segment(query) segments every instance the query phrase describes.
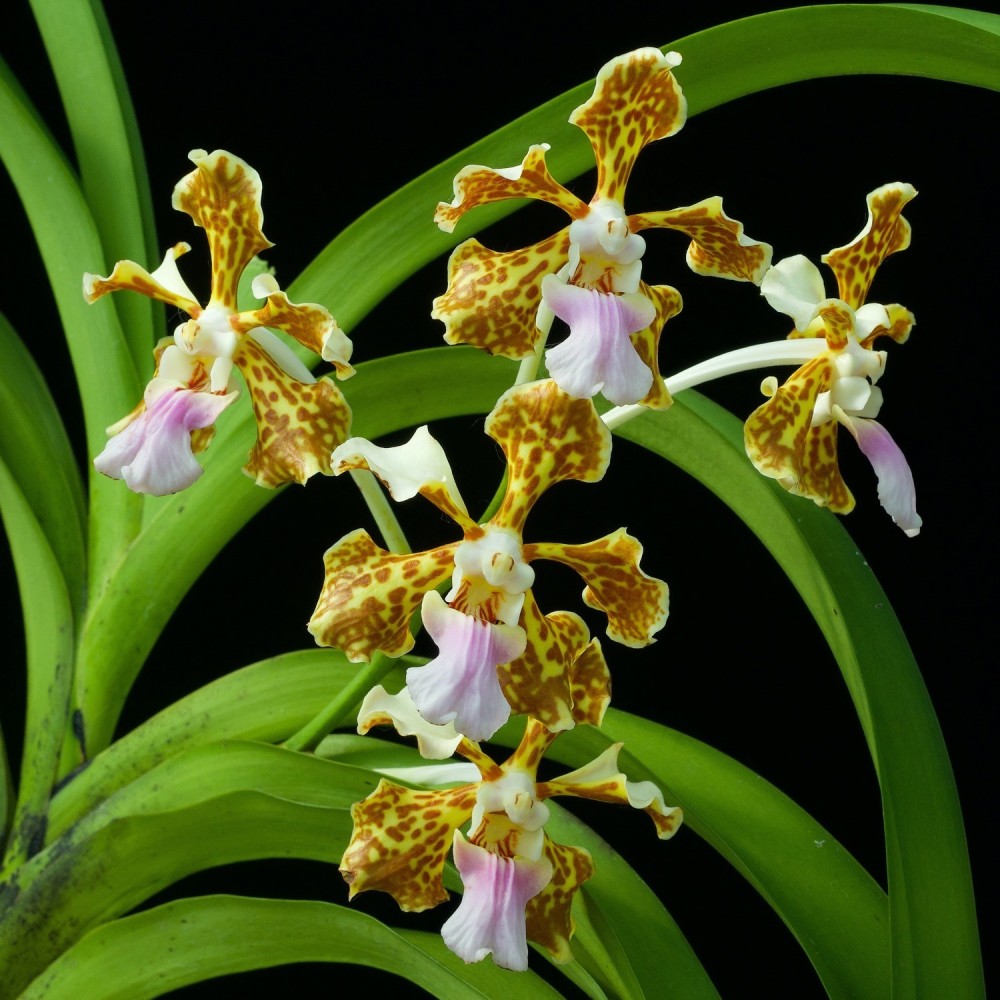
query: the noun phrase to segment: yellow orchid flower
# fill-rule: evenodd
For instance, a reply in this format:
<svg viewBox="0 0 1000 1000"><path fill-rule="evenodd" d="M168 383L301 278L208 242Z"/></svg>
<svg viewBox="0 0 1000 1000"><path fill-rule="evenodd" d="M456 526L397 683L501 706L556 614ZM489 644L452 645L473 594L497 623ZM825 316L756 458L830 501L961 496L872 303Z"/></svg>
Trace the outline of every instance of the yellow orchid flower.
<svg viewBox="0 0 1000 1000"><path fill-rule="evenodd" d="M521 743L504 763L498 766L476 743L456 733L453 726L433 726L420 716L406 691L391 696L378 686L366 698L359 713L358 732L365 733L374 725L391 724L403 735L417 735L422 751L441 759L455 752L475 764L479 780L446 790L414 790L383 779L372 794L352 807L353 834L339 866L353 896L371 888L391 893L404 911L421 911L448 899L441 875L450 848L464 885L463 902L441 928L446 945L468 963L492 954L495 964L514 970L527 969L527 940L541 944L561 963L572 959L569 943L574 927L570 906L577 890L593 873L593 860L585 849L557 844L543 830L550 814L544 800L560 794L641 808L652 818L661 839L672 837L682 823L681 809L667 806L659 789L651 781L630 782L617 766L621 744L615 744L585 767L551 781L537 781L539 760L557 736L536 720L529 719ZM469 822L466 836L459 831Z"/></svg>
<svg viewBox="0 0 1000 1000"><path fill-rule="evenodd" d="M569 338L546 353L547 369L563 390L577 397L593 397L598 391L615 404L639 403L658 410L670 406L670 397L657 366L658 341L665 321L681 310L681 296L672 286L650 286L641 280L641 259L646 245L639 232L653 227L679 230L692 238L686 258L695 272L758 283L770 262L770 246L744 237L742 225L724 214L719 197L670 211L626 215L624 207L625 188L638 154L647 143L675 134L686 121L686 101L671 71L682 61L678 53L642 48L613 59L599 71L593 96L571 114L569 121L584 130L595 152L598 189L587 204L551 177L545 162L546 144L532 146L520 166L498 169L478 165L465 167L454 179L454 201L439 204L434 221L449 233L465 213L480 206L514 198L543 200L564 210L572 221L568 227L528 248L502 253L489 250L473 238L459 245L450 257L448 289L435 300L432 315L446 323L446 342L470 344L510 358L523 359L534 354L540 335L536 320L541 302L570 326Z"/></svg>
<svg viewBox="0 0 1000 1000"><path fill-rule="evenodd" d="M169 249L161 265L151 274L132 261L119 261L109 276L84 275L84 295L90 303L112 291L131 290L181 310L190 317L156 348L157 367L137 409L109 429L109 444L94 462L99 472L124 480L133 491L161 495L185 489L203 472L194 455L208 445L216 418L239 394L231 373L235 364L249 387L257 424L257 439L244 470L262 486L273 487L292 481L303 482L318 471L329 472L329 452L349 434L350 410L340 391L327 377L317 380L270 328L281 330L329 362L344 379L354 373L349 363L352 345L325 308L317 304L293 304L269 274L258 275L251 284L254 295L267 301L262 308L238 312L237 291L241 275L257 253L272 246L262 232L261 182L256 170L229 152L194 150L189 157L197 167L174 188L173 205L206 231L211 251L212 277L210 302L203 308L180 276L175 260L191 248L184 242Z"/></svg>
<svg viewBox="0 0 1000 1000"><path fill-rule="evenodd" d="M898 304L883 305L866 301L874 275L886 257L910 245L910 226L900 213L917 192L907 183L890 183L867 195L868 222L853 242L822 257L837 277L839 298L827 298L820 270L802 255L781 260L766 274L760 289L771 305L794 320L796 329L789 336L804 346L812 344L811 357L780 386L772 375L761 386L770 398L751 415L745 426L746 450L757 469L796 495L804 496L840 514L854 509L854 498L840 474L837 458L837 427L842 424L855 438L878 476L879 499L892 518L910 537L918 534L922 521L916 511L913 478L905 458L889 434L875 419L883 403L881 389L875 385L885 369L886 353L873 347L882 336L903 344L915 323L912 313Z"/></svg>
<svg viewBox="0 0 1000 1000"><path fill-rule="evenodd" d="M638 569L642 546L623 529L588 544L522 543L522 531L529 510L546 489L563 479L593 482L602 478L610 458L610 435L589 401L570 398L550 379L508 389L487 419L486 431L505 450L509 481L497 513L482 526L467 514L442 449L423 428L399 448L380 448L363 439L351 439L333 453L334 472L363 467L379 475L397 501L421 492L462 528L463 540L414 554L393 554L378 547L362 529L340 539L325 555L326 579L309 627L319 644L341 648L352 661L369 660L376 650L399 657L414 645L408 624L417 607L441 653L428 665L407 671L407 685L420 711L433 723L453 721L460 732L474 739L488 739L513 711L534 715L555 731L574 725L573 704L581 690L596 687L607 693L607 669L599 647L578 615L562 611L543 616L532 593L534 560L548 559L570 566L585 579L584 602L608 615L608 635L627 646L645 646L667 618L668 586ZM435 590L451 577L452 587L443 600Z"/></svg>

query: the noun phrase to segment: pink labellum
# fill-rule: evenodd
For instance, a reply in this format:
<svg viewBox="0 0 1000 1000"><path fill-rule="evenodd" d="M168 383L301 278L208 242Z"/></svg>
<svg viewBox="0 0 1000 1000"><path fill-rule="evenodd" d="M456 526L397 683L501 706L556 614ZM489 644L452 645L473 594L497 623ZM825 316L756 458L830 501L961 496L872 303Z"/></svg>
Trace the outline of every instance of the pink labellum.
<svg viewBox="0 0 1000 1000"><path fill-rule="evenodd" d="M133 492L160 496L178 492L189 486L204 472L191 450L191 431L212 425L220 414L237 396L236 392L220 395L179 388L162 393L134 420L110 439L102 452L93 460L96 470L114 479L123 479Z"/></svg>
<svg viewBox="0 0 1000 1000"><path fill-rule="evenodd" d="M422 613L424 625L439 649L439 655L424 666L408 669L406 676L407 689L421 716L432 724L443 725L452 722L457 731L474 740L483 740L493 735L509 718L510 707L501 690L496 667L521 656L526 646L525 633L520 627L487 623L448 607L436 591L431 591L423 598Z"/></svg>
<svg viewBox="0 0 1000 1000"><path fill-rule="evenodd" d="M893 520L908 536L913 537L919 533L923 521L915 510L915 487L911 471L904 455L886 430L876 420L855 418L842 421L855 438L862 452L870 461L878 479L878 495L881 503Z"/></svg>
<svg viewBox="0 0 1000 1000"><path fill-rule="evenodd" d="M480 961L492 952L495 965L517 971L526 971L528 962L525 911L526 903L545 888L552 876L552 866L547 859L532 861L500 857L476 845L467 843L457 830L454 839L454 859L464 886L463 898L458 908L442 927L442 936L446 946L467 963Z"/></svg>
<svg viewBox="0 0 1000 1000"><path fill-rule="evenodd" d="M639 293L617 295L567 284L552 274L542 280L543 299L556 316L566 322L570 329L568 340L546 352L546 364L550 374L563 391L578 398L589 398L599 392L616 405L636 403L649 392L654 375L638 354L629 336L649 327L655 318L654 304Z"/></svg>

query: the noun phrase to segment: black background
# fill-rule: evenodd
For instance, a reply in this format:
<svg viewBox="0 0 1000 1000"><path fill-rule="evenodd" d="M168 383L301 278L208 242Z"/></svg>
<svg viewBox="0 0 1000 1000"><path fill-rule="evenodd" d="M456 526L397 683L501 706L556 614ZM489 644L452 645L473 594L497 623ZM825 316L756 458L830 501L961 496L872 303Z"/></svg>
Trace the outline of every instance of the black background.
<svg viewBox="0 0 1000 1000"><path fill-rule="evenodd" d="M798 252L813 258L850 240L865 222L864 194L886 181L907 180L921 193L906 211L914 232L912 248L888 261L875 281L874 300L907 304L918 320L910 343L890 350L881 420L908 455L925 527L918 539L906 539L878 506L872 472L847 441L841 466L859 504L845 523L883 584L911 640L951 750L966 818L985 938L996 909L984 879L995 839L994 665L995 457L993 402L996 363L994 156L997 95L917 78L871 76L813 81L749 97L693 118L679 135L645 150L628 189L627 210L671 208L718 193L752 236L772 242L776 259ZM268 254L283 287L351 220L412 177L539 103L588 78L610 57L640 45L660 45L722 21L778 6L701 4L668 14L665 5L618 3L595 18L571 8L432 4L395 13L377 4L353 5L347 15L301 0L275 5L175 0L170 5L111 2L106 6L137 108L152 184L160 244L193 243L183 271L197 292L207 278L207 254L187 218L169 209L172 186L189 168L188 149L226 147L257 167L264 181L265 233L278 245ZM655 645L640 653L606 644L618 707L647 714L730 753L796 799L884 882L878 787L841 677L802 604L760 545L715 498L677 471L656 482L643 455L618 441L611 475L599 487L567 484L545 497L528 523L527 539L585 540L624 524L646 545L644 568L672 584L671 619ZM312 642L304 627L322 580L321 554L340 534L370 521L345 482L320 481L287 491L230 544L169 625L126 707L123 730L204 682L238 666ZM766 904L690 831L657 845L643 819L603 807L581 811L645 875L683 927L725 997L755 996L763 986L800 997L823 995L806 959ZM681 264L682 237L652 232L643 276L679 287L686 307L664 332L660 363L666 373L743 343L781 338L787 325L750 287L696 277ZM8 256L2 307L33 351L74 420L73 385L37 253L7 180L0 179ZM446 284L443 259L420 272L352 331L356 361L442 342L429 302ZM235 891L344 900L347 892L332 867L268 862L193 879L181 891ZM25 0L6 16L4 53L59 138L67 142L56 93ZM490 498L501 470L496 449L471 418L441 428L471 510ZM480 237L498 250L525 245L563 222L543 210L518 214ZM317 966L247 974L232 981L251 996L278 985L333 984L341 970ZM9 602L13 654L5 674L14 687L0 705L9 748L17 745L22 712L15 604ZM743 417L759 403L759 374L706 389ZM576 581L542 567L542 606L580 609ZM251 550L266 541L278 583L265 599L246 583ZM418 546L444 542L440 521L411 505L402 515ZM227 627L199 633L204 607L214 608ZM356 904L395 921L394 907L361 897ZM592 173L569 185L589 200ZM437 927L447 906L419 925ZM203 986L182 995L217 995Z"/></svg>

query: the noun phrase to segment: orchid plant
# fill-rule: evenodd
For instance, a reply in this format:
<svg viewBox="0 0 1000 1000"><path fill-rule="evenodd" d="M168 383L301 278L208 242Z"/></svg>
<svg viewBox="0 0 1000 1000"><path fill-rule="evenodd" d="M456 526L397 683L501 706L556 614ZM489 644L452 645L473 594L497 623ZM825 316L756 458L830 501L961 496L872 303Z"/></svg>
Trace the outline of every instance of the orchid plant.
<svg viewBox="0 0 1000 1000"><path fill-rule="evenodd" d="M85 463L73 451L80 414L56 400L25 340L0 316L0 501L26 624L27 695L22 756L0 736L0 997L151 997L228 973L308 961L370 965L405 978L435 995L638 997L717 997L716 971L689 942L670 893L626 860L618 836L646 835L643 855L664 868L685 838L700 838L745 878L788 927L830 997L984 996L963 818L941 732L904 635L877 582L837 518L856 507L837 460L841 426L873 467L856 472L859 510L885 508L884 533L918 537L917 484L903 450L921 447L898 406L882 427L883 386L892 394L897 353L916 323L907 306L875 302L919 229L913 184L893 177L853 193L856 221L803 213L802 248L826 239L846 241L823 256L837 293L799 247L775 260L766 217L732 219L714 190L679 208L632 211L632 174L673 141L695 110L816 74L807 40L824 38L824 74L914 72L1000 90L1000 17L956 9L873 5L817 7L746 19L655 47L608 53L591 80L419 177L347 227L284 292L281 232L264 237L264 205L295 193L273 189L237 148L193 149L171 201L207 237L207 298L198 294L179 215L161 257L137 125L104 12L91 0L32 4L61 93L76 158L72 164L8 68L0 77L0 152L33 228L63 326L81 402ZM838 841L837 817L813 815L733 757L665 725L654 694L671 691L671 591L704 631L724 625L709 596L686 592L685 572L626 526L650 494L671 518L670 491L650 493L676 466L727 503L770 552L809 608L844 679L877 774L883 809L887 887ZM308 533L317 588L301 610L301 646L218 675L131 726L125 704L170 617L228 541L279 494L286 511L318 494L326 512ZM191 875L234 862L276 857L318 860L329 875L308 900L227 893L157 897ZM353 332L363 316L424 263L436 268L443 291L426 304L447 346L407 345L395 355ZM695 364L676 361L683 293L660 277L680 287L709 283L739 318L740 346L718 348L705 328ZM236 614L261 634L287 580L271 570L262 538ZM527 200L554 206L570 218L554 235L485 238L471 235ZM755 371L766 401L734 416L693 389ZM208 647L234 626L217 595L192 611L184 642ZM637 715L616 707L617 685L649 685L648 709ZM686 262L646 261L648 236L659 242L686 246ZM607 504L588 499L618 474L634 480ZM442 516L409 526L418 493ZM586 202L569 185L595 166L594 195ZM360 524L343 498L356 487L368 513ZM560 590L561 573L583 582L582 597ZM736 54L754 47L760 58L735 73ZM384 893L404 912L363 907ZM572 812L581 799L602 804L595 814ZM628 463L641 447L644 484ZM655 197L673 198L666 174Z"/></svg>

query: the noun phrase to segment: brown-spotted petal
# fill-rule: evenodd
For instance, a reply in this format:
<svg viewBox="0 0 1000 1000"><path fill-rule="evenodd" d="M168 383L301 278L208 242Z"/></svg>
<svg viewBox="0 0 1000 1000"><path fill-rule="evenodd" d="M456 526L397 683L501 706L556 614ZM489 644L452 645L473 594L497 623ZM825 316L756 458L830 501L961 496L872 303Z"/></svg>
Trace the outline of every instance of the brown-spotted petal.
<svg viewBox="0 0 1000 1000"><path fill-rule="evenodd" d="M450 897L442 882L443 867L456 829L468 820L475 804L477 783L448 790L419 791L402 787L382 779L372 795L352 807L354 831L340 865L340 871L349 885L351 899L359 892L375 889L390 893L404 911L419 911L430 908Z"/></svg>
<svg viewBox="0 0 1000 1000"><path fill-rule="evenodd" d="M837 422L827 421L813 428L812 417L819 394L830 389L833 379L833 362L829 352L825 352L798 368L782 386L778 388L772 376L761 387L772 397L755 410L745 424L744 437L747 454L757 469L793 494L807 497L837 513L848 513L854 506L854 499L840 473L837 461Z"/></svg>
<svg viewBox="0 0 1000 1000"><path fill-rule="evenodd" d="M659 839L668 839L677 831L682 821L681 808L667 806L659 788L651 781L631 782L620 769L617 760L623 744L615 743L587 765L552 781L538 783L537 790L538 797L573 796L611 803L627 804L646 812L654 822Z"/></svg>
<svg viewBox="0 0 1000 1000"><path fill-rule="evenodd" d="M351 418L350 408L337 386L327 378L307 383L292 377L249 335L240 339L234 358L248 385L257 424L257 438L244 470L258 485L271 488L290 482L303 483L317 472L330 473L330 454L349 434Z"/></svg>
<svg viewBox="0 0 1000 1000"><path fill-rule="evenodd" d="M659 341L665 322L680 312L682 307L682 297L676 289L666 285L650 286L640 282L640 292L652 301L656 310L655 317L651 325L644 330L632 335L632 342L639 356L652 372L653 380L649 391L638 403L654 410L665 410L673 403L659 369L658 362Z"/></svg>
<svg viewBox="0 0 1000 1000"><path fill-rule="evenodd" d="M322 590L308 627L318 644L340 648L352 662L369 661L376 650L392 657L400 656L413 647L413 640L408 627L410 619L420 605L424 595L448 579L454 567L454 556L458 542L416 554L394 554L378 547L362 528L342 537L324 555L325 578Z"/></svg>
<svg viewBox="0 0 1000 1000"><path fill-rule="evenodd" d="M502 503L491 523L520 532L528 511L549 486L566 478L595 483L602 478L610 462L611 436L589 399L576 399L563 392L553 380L548 379L514 386L502 395L486 420L485 430L503 449L509 468L508 486Z"/></svg>
<svg viewBox="0 0 1000 1000"><path fill-rule="evenodd" d="M151 274L133 261L125 260L117 262L111 274L107 278L85 273L83 283L84 298L90 304L109 292L124 290L133 291L186 312L194 318L201 314L201 307L181 277L175 263L176 259L189 251L191 247L186 243L178 243L166 252L163 263Z"/></svg>
<svg viewBox="0 0 1000 1000"><path fill-rule="evenodd" d="M526 926L528 939L544 947L557 963L572 962L573 956L568 943L576 927L571 912L573 899L579 887L593 875L595 868L590 854L586 849L558 844L545 837L543 855L552 866L552 878L539 894L528 901L526 908Z"/></svg>
<svg viewBox="0 0 1000 1000"><path fill-rule="evenodd" d="M875 330L867 337L860 342L865 349L871 349L876 340L883 336L888 336L897 343L901 344L906 342L915 324L915 318L912 312L899 304L890 304L885 307L889 321L887 326Z"/></svg>
<svg viewBox="0 0 1000 1000"><path fill-rule="evenodd" d="M540 721L551 731L562 731L575 725L574 713L573 668L576 659L588 645L590 638L589 631L583 621L575 614L562 611L543 616L532 593L527 591L520 624L526 633L527 641L523 654L496 669L502 690L513 712L527 715Z"/></svg>
<svg viewBox="0 0 1000 1000"><path fill-rule="evenodd" d="M453 251L448 263L448 286L445 292L434 300L431 316L446 323L445 341L450 344L466 344L512 359L522 359L532 355L540 335L536 321L541 298L541 280L547 274L556 272L567 262L569 245L568 227L558 233L524 249L501 253L487 249L475 239L466 240Z"/></svg>
<svg viewBox="0 0 1000 1000"><path fill-rule="evenodd" d="M645 47L615 58L604 65L597 75L593 97L572 112L569 119L586 133L594 150L598 171L597 190L594 200L608 199L623 202L625 187L639 152L647 143L675 134L686 121L686 101L671 71L682 59L676 52L664 54L658 49Z"/></svg>
<svg viewBox="0 0 1000 1000"><path fill-rule="evenodd" d="M545 162L545 154L550 147L546 144L537 144L530 147L521 164L510 168L492 168L480 165L470 165L459 171L454 180L454 198L451 203L439 202L434 218L435 223L445 232L452 232L458 220L468 211L480 206L510 199L536 199L553 204L567 212L573 218L581 218L587 214L587 205L551 177Z"/></svg>
<svg viewBox="0 0 1000 1000"><path fill-rule="evenodd" d="M713 196L693 205L668 211L644 213L628 217L630 229L635 233L648 228L667 228L682 231L692 239L687 252L687 263L696 273L759 284L771 263L772 249L770 245L746 237L742 223L729 217L724 211L721 197Z"/></svg>
<svg viewBox="0 0 1000 1000"><path fill-rule="evenodd" d="M570 683L573 717L576 724L587 724L600 727L611 699L611 681L610 672L599 640L594 638L578 652L570 670Z"/></svg>
<svg viewBox="0 0 1000 1000"><path fill-rule="evenodd" d="M588 606L604 612L608 618L608 636L629 647L642 647L654 641L653 635L666 623L669 592L666 582L648 576L639 567L642 551L642 545L624 529L620 528L607 536L586 544L537 543L524 546L525 558L529 561L539 558L557 561L573 568L588 583L583 592L583 599Z"/></svg>
<svg viewBox="0 0 1000 1000"><path fill-rule="evenodd" d="M918 192L908 183L896 182L881 186L867 195L868 219L863 229L850 244L832 250L821 258L833 271L837 279L840 298L856 309L865 302L876 270L889 255L909 247L911 227L901 213L904 207Z"/></svg>
<svg viewBox="0 0 1000 1000"><path fill-rule="evenodd" d="M258 298L266 298L266 304L259 309L242 312L230 318L230 326L239 333L245 333L256 327L263 327L282 330L308 349L332 364L339 377L347 378L354 374L354 368L348 363L354 347L326 308L314 303L295 304L291 302L270 274L262 274L255 278L252 285L253 294Z"/></svg>
<svg viewBox="0 0 1000 1000"><path fill-rule="evenodd" d="M224 150L216 150L210 153L197 148L188 155L197 168L184 177L175 187L172 200L173 207L188 214L197 226L204 228L210 245L212 268L211 302L235 311L237 307L237 291L240 275L255 255L273 245L262 233L261 181L258 173L243 160Z"/></svg>

